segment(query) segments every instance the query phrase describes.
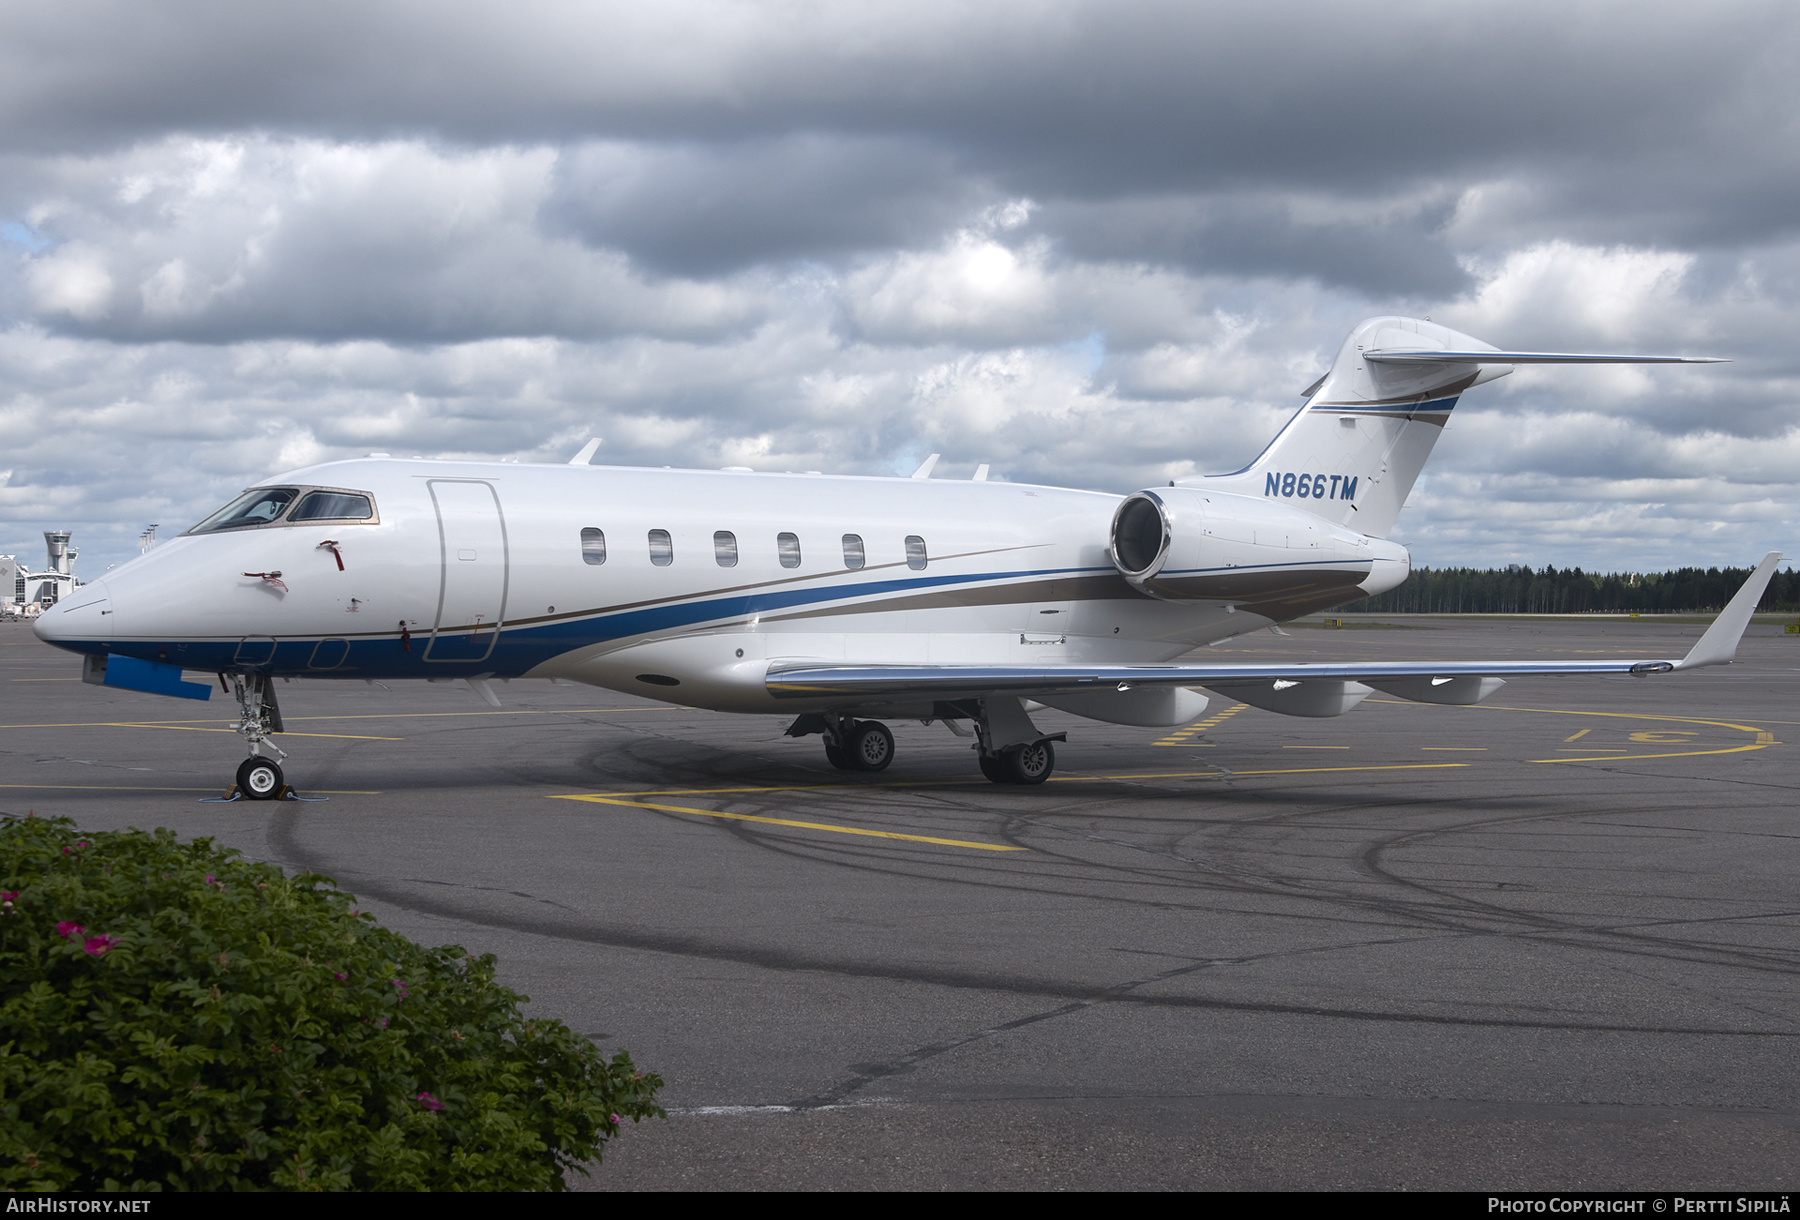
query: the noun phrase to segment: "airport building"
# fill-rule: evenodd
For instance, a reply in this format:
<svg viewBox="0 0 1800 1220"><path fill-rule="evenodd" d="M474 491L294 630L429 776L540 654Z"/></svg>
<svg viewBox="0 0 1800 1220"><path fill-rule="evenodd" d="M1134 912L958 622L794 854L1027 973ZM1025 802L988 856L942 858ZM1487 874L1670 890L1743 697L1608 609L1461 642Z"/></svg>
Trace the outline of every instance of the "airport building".
<svg viewBox="0 0 1800 1220"><path fill-rule="evenodd" d="M72 574L72 562L79 552L70 547L71 532L67 530L51 530L44 533L47 557L46 568L41 571L31 571L14 556L0 556L0 615L10 618L32 617L82 585Z"/></svg>

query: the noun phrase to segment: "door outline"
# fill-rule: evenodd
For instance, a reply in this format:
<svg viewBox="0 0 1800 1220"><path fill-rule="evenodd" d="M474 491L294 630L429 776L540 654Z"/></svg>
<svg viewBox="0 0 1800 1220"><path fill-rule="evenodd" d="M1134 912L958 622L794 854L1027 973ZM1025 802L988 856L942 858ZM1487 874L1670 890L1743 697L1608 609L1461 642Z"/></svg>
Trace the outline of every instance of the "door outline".
<svg viewBox="0 0 1800 1220"><path fill-rule="evenodd" d="M432 479L427 482L437 520L440 543L440 590L431 634L423 653L423 661L439 663L471 663L487 660L496 646L504 620L510 585L510 538L497 490L490 481L475 479ZM432 655L440 640L465 635L463 630L444 631L444 612L449 590L451 563L460 562L452 557L452 544L446 524L444 509L438 495L438 487L445 484L480 487L486 490L491 500L501 545L499 606L491 623L482 622L485 613L476 615L476 621L466 632L472 644L477 644L464 655L449 657ZM479 649L476 637L486 633L486 647ZM464 624L450 624L459 628Z"/></svg>

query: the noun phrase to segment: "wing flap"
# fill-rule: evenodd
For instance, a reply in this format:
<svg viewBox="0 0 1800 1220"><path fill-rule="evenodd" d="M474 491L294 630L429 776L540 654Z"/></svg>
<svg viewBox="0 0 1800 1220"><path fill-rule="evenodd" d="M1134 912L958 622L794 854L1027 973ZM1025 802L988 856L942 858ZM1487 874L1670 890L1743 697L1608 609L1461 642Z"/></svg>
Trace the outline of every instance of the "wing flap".
<svg viewBox="0 0 1800 1220"><path fill-rule="evenodd" d="M1117 666L985 666L821 665L771 666L765 686L775 697L812 698L822 695L907 695L938 698L957 698L983 694L1033 694L1160 686L1202 686L1242 684L1263 681L1368 681L1446 678L1506 678L1530 675L1576 675L1669 672L1679 664L1672 660L1624 661L1496 661L1455 663L1427 662L1169 665Z"/></svg>

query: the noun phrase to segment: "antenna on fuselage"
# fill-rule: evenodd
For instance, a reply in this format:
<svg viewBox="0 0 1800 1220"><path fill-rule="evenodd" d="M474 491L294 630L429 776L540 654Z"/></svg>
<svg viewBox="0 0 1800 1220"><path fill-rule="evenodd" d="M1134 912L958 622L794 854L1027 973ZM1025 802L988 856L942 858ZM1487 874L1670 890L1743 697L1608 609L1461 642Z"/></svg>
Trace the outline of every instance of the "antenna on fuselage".
<svg viewBox="0 0 1800 1220"><path fill-rule="evenodd" d="M573 466L584 466L589 464L601 443L601 438L595 437L590 439L568 463Z"/></svg>
<svg viewBox="0 0 1800 1220"><path fill-rule="evenodd" d="M914 479L928 479L940 457L939 453L932 453L910 477Z"/></svg>

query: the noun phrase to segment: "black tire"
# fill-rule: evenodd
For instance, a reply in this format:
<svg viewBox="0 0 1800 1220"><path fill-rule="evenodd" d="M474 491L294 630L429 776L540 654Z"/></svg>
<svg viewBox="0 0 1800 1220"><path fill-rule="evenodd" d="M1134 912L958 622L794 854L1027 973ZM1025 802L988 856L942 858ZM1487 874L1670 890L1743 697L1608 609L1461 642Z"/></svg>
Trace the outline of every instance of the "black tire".
<svg viewBox="0 0 1800 1220"><path fill-rule="evenodd" d="M983 775L989 780L997 784L1009 784L1015 782L1004 762L1001 758L982 754L978 754L978 762Z"/></svg>
<svg viewBox="0 0 1800 1220"><path fill-rule="evenodd" d="M826 740L824 749L827 760L834 768L842 770L851 770L855 769L852 763L841 748Z"/></svg>
<svg viewBox="0 0 1800 1220"><path fill-rule="evenodd" d="M867 772L878 772L886 769L893 759L895 751L894 739L889 729L883 723L872 721L858 722L849 739L847 752L853 768Z"/></svg>
<svg viewBox="0 0 1800 1220"><path fill-rule="evenodd" d="M1053 744L1048 740L1016 747L1004 752L1003 761L1012 782L1024 785L1043 784L1054 771L1055 763Z"/></svg>
<svg viewBox="0 0 1800 1220"><path fill-rule="evenodd" d="M236 783L239 790L248 800L271 800L279 797L285 786L283 774L279 766L272 760L253 756L242 763L236 772Z"/></svg>

